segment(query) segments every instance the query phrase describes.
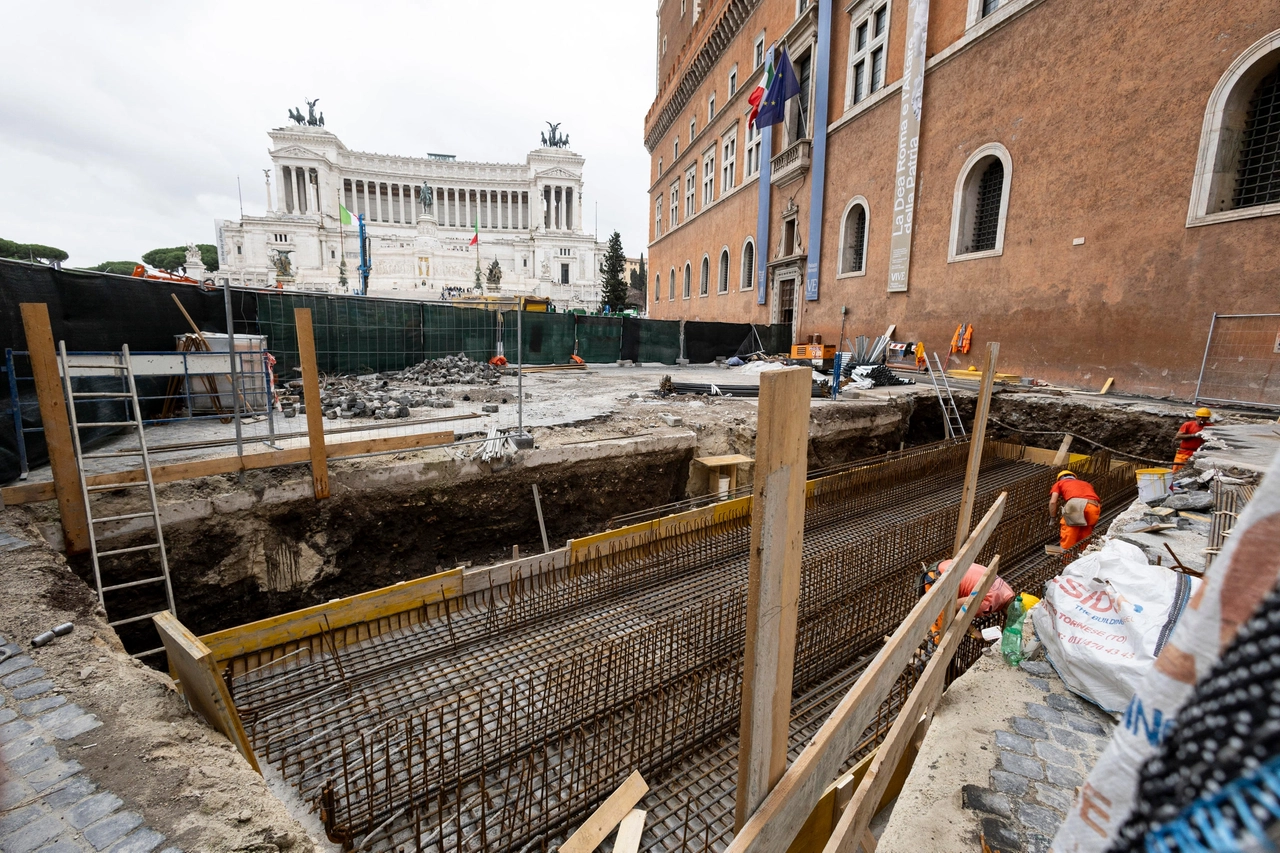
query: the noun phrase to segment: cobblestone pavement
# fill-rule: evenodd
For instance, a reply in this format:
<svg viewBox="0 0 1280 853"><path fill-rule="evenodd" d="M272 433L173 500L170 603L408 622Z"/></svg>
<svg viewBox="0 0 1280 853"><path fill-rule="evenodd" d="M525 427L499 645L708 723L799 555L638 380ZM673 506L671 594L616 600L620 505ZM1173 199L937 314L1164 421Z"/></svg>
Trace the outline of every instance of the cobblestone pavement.
<svg viewBox="0 0 1280 853"><path fill-rule="evenodd" d="M0 850L12 853L148 853L163 848L165 836L145 826L141 814L125 809L122 799L97 787L83 771L82 764L68 756L67 741L102 725L98 719L64 698L46 674L20 647L0 637L0 748L0 759L7 769L7 782L0 786ZM175 847L167 847L161 853L179 853Z"/></svg>
<svg viewBox="0 0 1280 853"><path fill-rule="evenodd" d="M1116 722L1101 710L1068 692L1050 665L1042 661L1024 661L1020 667L1025 673L1028 683L1044 693L1043 700L1025 703L1025 712L995 731L993 748L998 758L987 786L965 785L962 790L962 805L979 813L981 834L985 847L995 853L1040 853L1049 851L1052 839L1074 801L1076 793L1104 749Z"/></svg>

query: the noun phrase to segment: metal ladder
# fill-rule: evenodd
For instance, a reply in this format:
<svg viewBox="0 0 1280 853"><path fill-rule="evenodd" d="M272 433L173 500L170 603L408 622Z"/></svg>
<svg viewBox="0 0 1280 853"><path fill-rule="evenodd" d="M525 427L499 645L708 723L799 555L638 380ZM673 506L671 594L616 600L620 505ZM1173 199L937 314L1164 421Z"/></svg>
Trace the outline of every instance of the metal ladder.
<svg viewBox="0 0 1280 853"><path fill-rule="evenodd" d="M106 593L163 582L169 611L176 613L157 499L129 349L125 344L117 362L107 362L107 354L91 363L70 362L64 341L59 341L59 357L83 500L86 511L94 577L99 602L113 628L150 619L161 611L156 611L112 621L105 600ZM148 517L153 519L155 542L130 547L102 550L98 548L96 525ZM158 551L161 574L137 580L104 584L103 559L152 550ZM87 460L139 456L142 462L141 471L143 478L140 482L105 485L89 485L86 467ZM110 491L146 486L150 510L95 518L89 498L92 492ZM83 427L133 427L136 431L138 446L130 449L85 453L82 448L79 430ZM73 368L86 368L96 371L116 371L126 380L127 391L107 392L74 392L71 374ZM82 423L78 422L76 403L89 400L123 400L129 420ZM141 658L164 651L163 645L132 655Z"/></svg>
<svg viewBox="0 0 1280 853"><path fill-rule="evenodd" d="M926 365L938 396L939 402L944 414L944 422L946 430L946 438L951 439L967 435L954 400L947 376L940 359L936 352L932 354L933 361L926 357ZM943 395L944 389L946 393L945 399Z"/></svg>

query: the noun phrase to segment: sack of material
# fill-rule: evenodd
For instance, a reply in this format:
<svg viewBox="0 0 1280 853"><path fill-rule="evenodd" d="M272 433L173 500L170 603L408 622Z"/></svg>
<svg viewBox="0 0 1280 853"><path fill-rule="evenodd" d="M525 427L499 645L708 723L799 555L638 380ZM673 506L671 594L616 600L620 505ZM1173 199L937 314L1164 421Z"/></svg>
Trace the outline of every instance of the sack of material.
<svg viewBox="0 0 1280 853"><path fill-rule="evenodd" d="M1089 503L1086 498L1072 498L1066 502L1063 508L1062 515L1068 526L1077 527L1086 527L1090 525L1085 516L1085 509Z"/></svg>
<svg viewBox="0 0 1280 853"><path fill-rule="evenodd" d="M1068 687L1113 714L1124 708L1166 642L1194 590L1192 578L1162 567L1149 565L1141 549L1114 539L1099 551L1084 555L1067 566L1063 574L1048 581L1043 602L1031 612L1035 627L1049 659Z"/></svg>

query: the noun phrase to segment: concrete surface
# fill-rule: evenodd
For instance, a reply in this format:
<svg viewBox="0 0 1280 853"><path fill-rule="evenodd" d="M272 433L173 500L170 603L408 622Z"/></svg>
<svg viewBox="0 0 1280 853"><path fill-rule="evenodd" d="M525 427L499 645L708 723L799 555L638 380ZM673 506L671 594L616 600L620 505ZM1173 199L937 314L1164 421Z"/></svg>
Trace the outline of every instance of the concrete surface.
<svg viewBox="0 0 1280 853"><path fill-rule="evenodd" d="M1207 432L1212 441L1195 454L1196 467L1205 470L1210 468L1237 469L1250 472L1265 473L1280 450L1280 423L1255 423L1251 424L1232 424L1210 427ZM1224 443L1227 447L1216 447L1218 443Z"/></svg>

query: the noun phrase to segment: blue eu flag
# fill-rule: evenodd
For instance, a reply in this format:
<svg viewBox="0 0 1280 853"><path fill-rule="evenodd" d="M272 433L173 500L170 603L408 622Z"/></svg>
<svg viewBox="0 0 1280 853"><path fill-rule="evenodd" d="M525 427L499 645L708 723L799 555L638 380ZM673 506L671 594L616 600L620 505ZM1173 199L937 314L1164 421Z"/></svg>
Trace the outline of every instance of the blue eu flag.
<svg viewBox="0 0 1280 853"><path fill-rule="evenodd" d="M785 116L785 102L800 93L800 86L785 48L783 48L775 75L764 96L756 120L756 127L763 127L781 123Z"/></svg>

